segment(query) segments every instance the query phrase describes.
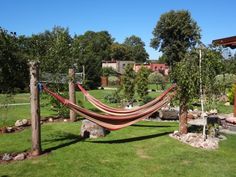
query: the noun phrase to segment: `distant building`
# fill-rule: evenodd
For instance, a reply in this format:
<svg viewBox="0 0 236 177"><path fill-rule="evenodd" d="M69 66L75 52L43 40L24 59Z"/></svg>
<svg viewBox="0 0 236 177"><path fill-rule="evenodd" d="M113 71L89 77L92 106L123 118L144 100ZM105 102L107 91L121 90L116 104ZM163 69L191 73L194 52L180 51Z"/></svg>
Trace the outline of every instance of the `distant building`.
<svg viewBox="0 0 236 177"><path fill-rule="evenodd" d="M139 70L142 66L147 68L151 70L153 72L157 72L162 73L162 74L167 76L169 73L169 68L166 64L150 63L145 64L147 63L143 64L135 64L134 67L134 71L136 72L140 71Z"/></svg>
<svg viewBox="0 0 236 177"><path fill-rule="evenodd" d="M135 65L134 64L136 63L133 61L124 61L116 60L113 60L109 61L103 61L102 64L102 68L109 67L113 68L115 71L121 74L123 74L125 70L125 67L129 64Z"/></svg>

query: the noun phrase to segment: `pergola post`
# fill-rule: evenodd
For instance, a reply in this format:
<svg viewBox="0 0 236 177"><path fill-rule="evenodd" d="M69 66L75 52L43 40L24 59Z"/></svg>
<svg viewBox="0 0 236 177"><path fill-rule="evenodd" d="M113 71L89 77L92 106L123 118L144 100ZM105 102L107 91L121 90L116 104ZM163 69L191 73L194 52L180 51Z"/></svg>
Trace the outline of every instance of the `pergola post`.
<svg viewBox="0 0 236 177"><path fill-rule="evenodd" d="M68 82L69 86L69 100L74 103L76 102L75 91L75 82L74 84L75 78L75 73L74 69L69 69L69 84ZM76 117L76 115L74 111L70 110L70 121L73 122L75 121Z"/></svg>
<svg viewBox="0 0 236 177"><path fill-rule="evenodd" d="M39 73L39 62L32 61L29 63L30 67L30 95L31 113L31 119L32 137L32 154L33 156L37 156L41 154L41 134L40 115L40 110L39 91L38 87Z"/></svg>
<svg viewBox="0 0 236 177"><path fill-rule="evenodd" d="M234 91L234 117L236 117L236 88ZM235 89L236 87L236 82L235 84Z"/></svg>

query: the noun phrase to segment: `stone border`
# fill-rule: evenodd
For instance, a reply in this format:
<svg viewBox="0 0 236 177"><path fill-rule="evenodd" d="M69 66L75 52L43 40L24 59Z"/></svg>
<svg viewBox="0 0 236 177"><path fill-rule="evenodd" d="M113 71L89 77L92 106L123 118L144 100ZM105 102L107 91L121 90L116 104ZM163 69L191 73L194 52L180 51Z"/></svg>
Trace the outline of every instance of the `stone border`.
<svg viewBox="0 0 236 177"><path fill-rule="evenodd" d="M193 147L204 149L210 150L214 150L218 148L219 146L219 141L221 140L225 140L226 138L225 136L221 135L218 137L207 137L207 139L204 139L204 136L202 134L198 133L193 133L181 134L177 131L176 131L173 133L169 134L169 136Z"/></svg>

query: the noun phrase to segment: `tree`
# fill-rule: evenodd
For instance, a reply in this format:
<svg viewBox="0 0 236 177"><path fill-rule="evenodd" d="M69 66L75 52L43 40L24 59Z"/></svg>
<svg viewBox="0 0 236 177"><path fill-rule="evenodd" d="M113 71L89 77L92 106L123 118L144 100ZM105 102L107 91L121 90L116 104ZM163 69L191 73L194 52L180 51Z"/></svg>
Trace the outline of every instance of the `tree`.
<svg viewBox="0 0 236 177"><path fill-rule="evenodd" d="M136 89L139 96L142 101L146 98L144 97L147 97L148 93L148 77L150 73L149 69L146 69L148 68L142 66L138 72L136 78Z"/></svg>
<svg viewBox="0 0 236 177"><path fill-rule="evenodd" d="M158 58L157 62L161 64L166 64L168 61L167 56L164 54L162 55Z"/></svg>
<svg viewBox="0 0 236 177"><path fill-rule="evenodd" d="M210 47L205 47L207 48L201 49L202 55L202 80L203 90L207 97L209 98L210 102L211 102L215 101L213 100L216 94L217 94L218 88L216 80L215 81L216 76L222 73L223 73L223 58L220 52L214 48Z"/></svg>
<svg viewBox="0 0 236 177"><path fill-rule="evenodd" d="M196 44L200 39L200 29L197 24L191 17L191 16L190 12L184 10L176 11L172 10L169 12L165 13L161 15L160 19L157 24L153 31L153 36L154 36L151 40L151 45L154 49L158 49L167 57L167 61L168 65L173 66L174 63L180 61L184 58L185 54L189 48L194 47Z"/></svg>
<svg viewBox="0 0 236 177"><path fill-rule="evenodd" d="M138 62L146 62L146 60L147 60L149 56L145 49L145 44L141 39L141 38L134 35L131 36L126 38L124 42L124 45L128 46L130 51L130 55L132 60Z"/></svg>
<svg viewBox="0 0 236 177"><path fill-rule="evenodd" d="M18 37L15 32L9 32L6 30L0 27L0 92L12 92L17 91L14 89L19 89L23 90L28 84L29 78L27 61L22 53L21 48L21 44Z"/></svg>
<svg viewBox="0 0 236 177"><path fill-rule="evenodd" d="M124 92L125 97L128 101L129 102L133 102L135 91L135 79L136 75L133 69L133 66L130 64L128 64L125 69L125 72L122 78L122 84L124 85L122 85Z"/></svg>
<svg viewBox="0 0 236 177"><path fill-rule="evenodd" d="M200 97L196 94L199 93L199 70L198 55L195 54L197 53L188 52L190 53L186 53L185 57L179 62L177 62L175 67L177 67L173 70L175 77L176 75L175 80L177 84L178 88L177 93L177 97L179 101L180 108L179 119L179 131L182 135L187 133L187 121L188 107L191 103L191 102L194 98L198 97Z"/></svg>
<svg viewBox="0 0 236 177"><path fill-rule="evenodd" d="M235 57L228 58L230 59L225 59L223 60L224 72L230 74L236 74L236 52L234 56Z"/></svg>
<svg viewBox="0 0 236 177"><path fill-rule="evenodd" d="M85 68L85 74L87 82L87 86L91 88L94 87L98 86L100 84L101 66L102 60L110 60L110 57L111 45L113 42L113 40L111 36L107 31L96 32L90 31L88 31L82 35L74 37L74 41L72 45L72 49L73 57L76 61L76 62L78 69L82 70L82 67L84 64Z"/></svg>
<svg viewBox="0 0 236 177"><path fill-rule="evenodd" d="M50 41L48 51L47 49L45 60L42 60L42 69L49 72L56 73L67 73L69 68L73 67L74 62L72 58L71 51L72 38L70 36L68 28L56 27L54 27L50 35Z"/></svg>
<svg viewBox="0 0 236 177"><path fill-rule="evenodd" d="M111 46L111 54L110 54L112 59L124 61L127 60L131 60L130 51L130 47L126 46L127 45L117 43L113 43Z"/></svg>
<svg viewBox="0 0 236 177"><path fill-rule="evenodd" d="M194 67L191 71L192 66L189 61L193 60L189 56L188 51L196 45L200 40L200 29L195 21L191 17L190 12L184 10L178 11L171 11L161 15L160 19L157 24L153 31L154 36L151 40L151 46L155 49L159 49L167 58L167 64L171 66L171 76L173 80L179 84L180 114L180 133L187 133L187 112L188 104L191 99L193 95L191 94L195 87L188 87L193 86L192 81L196 80L188 73L194 71ZM192 73L194 77L197 73ZM182 78L179 77L182 76Z"/></svg>
<svg viewBox="0 0 236 177"><path fill-rule="evenodd" d="M21 36L21 40L22 40L24 44L22 48L23 48L25 54L29 61L30 60L36 60L40 61L40 66L42 73L46 72L51 73L67 73L69 67L70 69L74 63L74 62L71 55L71 47L72 39L67 28L56 26L51 31L47 30L42 33L32 35L31 37L27 37Z"/></svg>
<svg viewBox="0 0 236 177"><path fill-rule="evenodd" d="M179 100L180 110L180 123L179 129L180 133L187 133L187 115L188 107L192 104L194 99L199 99L200 95L200 77L202 78L202 87L203 93L205 93L208 98L212 98L216 92L215 85L215 78L221 71L222 67L221 62L221 58L218 52L210 48L205 48L207 49L202 49L202 65L201 74L200 76L199 64L199 49L193 49L185 54L185 57L181 61L176 63L172 74L175 76L175 80L177 84L178 88L178 94L177 96Z"/></svg>
<svg viewBox="0 0 236 177"><path fill-rule="evenodd" d="M161 89L164 89L165 85L165 79L163 75L161 73L157 72L155 72L151 73L148 77L148 79L149 83L154 84L156 84L157 89L158 87L159 83L161 85Z"/></svg>

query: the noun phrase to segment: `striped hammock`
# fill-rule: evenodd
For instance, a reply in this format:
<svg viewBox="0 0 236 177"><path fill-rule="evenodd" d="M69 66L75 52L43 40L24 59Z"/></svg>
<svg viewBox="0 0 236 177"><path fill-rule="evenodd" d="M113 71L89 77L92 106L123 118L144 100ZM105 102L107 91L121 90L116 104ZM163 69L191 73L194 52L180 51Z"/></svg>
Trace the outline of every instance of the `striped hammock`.
<svg viewBox="0 0 236 177"><path fill-rule="evenodd" d="M150 101L153 103L148 106L143 107L139 107L142 109L125 110L124 109L121 115L117 114L118 115L101 114L91 111L81 107L80 106L73 103L69 100L64 98L56 93L55 93L50 90L44 85L43 87L44 91L51 95L52 96L67 107L72 110L76 113L85 118L109 130L117 130L126 127L144 119L147 118L155 112L157 111L168 104L173 96L174 95L167 95L170 91L164 94L161 95L163 96L158 97L158 102L155 98L156 102ZM123 110L117 109L115 110L119 111ZM125 111L132 111L130 112L126 112L125 114Z"/></svg>

